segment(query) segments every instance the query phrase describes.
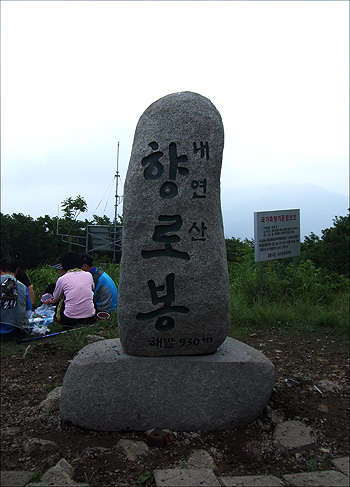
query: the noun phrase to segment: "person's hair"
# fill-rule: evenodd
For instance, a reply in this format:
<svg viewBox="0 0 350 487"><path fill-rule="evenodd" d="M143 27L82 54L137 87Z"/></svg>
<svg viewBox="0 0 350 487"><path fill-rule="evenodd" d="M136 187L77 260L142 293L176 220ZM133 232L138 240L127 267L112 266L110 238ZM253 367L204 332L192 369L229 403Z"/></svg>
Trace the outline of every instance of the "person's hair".
<svg viewBox="0 0 350 487"><path fill-rule="evenodd" d="M60 256L60 261L62 265L62 268L66 271L76 268L81 269L83 262L81 257L79 253L75 251L68 251L64 253L63 253L61 257Z"/></svg>
<svg viewBox="0 0 350 487"><path fill-rule="evenodd" d="M9 256L1 259L1 270L4 272L10 272L15 273L18 268L18 261L14 258L10 256Z"/></svg>
<svg viewBox="0 0 350 487"><path fill-rule="evenodd" d="M92 256L86 253L81 253L80 255L83 261L83 265L85 263L90 267L92 267L94 259Z"/></svg>

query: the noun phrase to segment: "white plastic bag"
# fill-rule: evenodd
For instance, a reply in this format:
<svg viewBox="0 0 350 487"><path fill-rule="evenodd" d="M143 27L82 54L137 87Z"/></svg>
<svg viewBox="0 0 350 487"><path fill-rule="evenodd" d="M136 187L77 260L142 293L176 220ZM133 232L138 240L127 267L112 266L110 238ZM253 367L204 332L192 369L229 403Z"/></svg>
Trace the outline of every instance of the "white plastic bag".
<svg viewBox="0 0 350 487"><path fill-rule="evenodd" d="M47 327L47 324L43 321L40 323L34 323L31 333L31 335L38 336L43 336L50 331Z"/></svg>
<svg viewBox="0 0 350 487"><path fill-rule="evenodd" d="M44 304L39 307L35 309L35 313L45 318L48 317L54 318L53 317L55 312L55 306L51 305Z"/></svg>

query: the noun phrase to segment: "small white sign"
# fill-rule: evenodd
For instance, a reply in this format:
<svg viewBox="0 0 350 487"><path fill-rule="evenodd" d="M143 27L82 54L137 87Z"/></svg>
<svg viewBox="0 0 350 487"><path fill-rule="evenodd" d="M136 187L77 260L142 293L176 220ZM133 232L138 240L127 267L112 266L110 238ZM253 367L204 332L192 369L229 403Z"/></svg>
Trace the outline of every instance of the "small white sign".
<svg viewBox="0 0 350 487"><path fill-rule="evenodd" d="M261 212L254 212L254 228L255 250L255 262L292 257L300 255L300 209L290 209L288 210L281 210Z"/></svg>

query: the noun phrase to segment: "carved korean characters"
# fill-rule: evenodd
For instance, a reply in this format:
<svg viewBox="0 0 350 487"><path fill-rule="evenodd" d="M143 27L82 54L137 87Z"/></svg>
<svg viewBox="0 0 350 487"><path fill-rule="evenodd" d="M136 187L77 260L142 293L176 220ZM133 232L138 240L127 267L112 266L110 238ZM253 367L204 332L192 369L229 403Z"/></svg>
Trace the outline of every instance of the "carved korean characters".
<svg viewBox="0 0 350 487"><path fill-rule="evenodd" d="M118 321L120 339L125 353L143 356L196 355L213 353L226 338L230 323L230 295L220 199L220 177L224 139L223 126L219 112L207 98L191 92L182 92L166 96L155 102L143 113L136 127L132 151L124 188L122 257L119 286Z"/></svg>

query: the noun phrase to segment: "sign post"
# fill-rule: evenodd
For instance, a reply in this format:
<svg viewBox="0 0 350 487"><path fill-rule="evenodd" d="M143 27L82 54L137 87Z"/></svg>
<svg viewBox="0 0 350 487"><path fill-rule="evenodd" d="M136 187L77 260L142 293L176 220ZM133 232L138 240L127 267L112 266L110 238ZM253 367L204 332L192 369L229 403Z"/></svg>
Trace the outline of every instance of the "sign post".
<svg viewBox="0 0 350 487"><path fill-rule="evenodd" d="M263 278L263 261L272 260L290 257L293 257L294 268L296 268L296 256L300 255L300 209L290 209L288 210L282 210L259 212L254 212L254 228L255 250L255 261L260 262L261 278L261 285Z"/></svg>

